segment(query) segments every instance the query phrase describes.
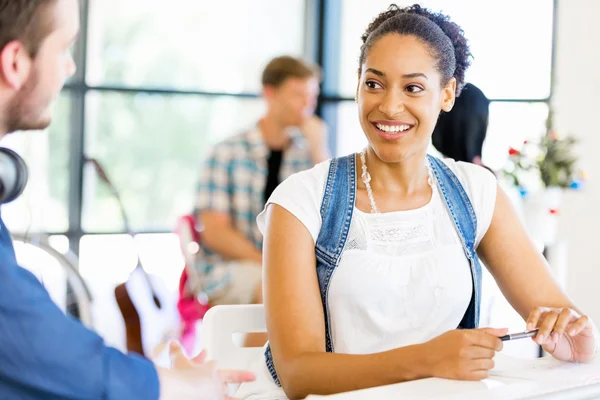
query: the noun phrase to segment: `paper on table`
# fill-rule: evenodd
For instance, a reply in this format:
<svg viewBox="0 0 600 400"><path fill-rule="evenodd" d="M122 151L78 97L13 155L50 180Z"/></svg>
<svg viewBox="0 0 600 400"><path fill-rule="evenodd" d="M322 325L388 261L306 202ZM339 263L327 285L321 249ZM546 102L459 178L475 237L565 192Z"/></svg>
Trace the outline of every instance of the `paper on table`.
<svg viewBox="0 0 600 400"><path fill-rule="evenodd" d="M330 400L351 400L376 399L380 400L401 398L406 399L417 399L440 400L445 398L450 395L464 395L468 393L480 393L492 389L505 386L507 384L498 379L487 379L480 381L464 381L435 378L424 379L412 381L350 392L335 395L323 396L313 395L309 396L304 400Z"/></svg>
<svg viewBox="0 0 600 400"><path fill-rule="evenodd" d="M546 357L538 359L521 359L498 353L494 358L495 364L495 368L490 371L490 376L508 377L513 378L533 380L541 380L554 379L567 380L585 383L600 382L600 363L597 362L588 364L580 363L563 362L550 357Z"/></svg>

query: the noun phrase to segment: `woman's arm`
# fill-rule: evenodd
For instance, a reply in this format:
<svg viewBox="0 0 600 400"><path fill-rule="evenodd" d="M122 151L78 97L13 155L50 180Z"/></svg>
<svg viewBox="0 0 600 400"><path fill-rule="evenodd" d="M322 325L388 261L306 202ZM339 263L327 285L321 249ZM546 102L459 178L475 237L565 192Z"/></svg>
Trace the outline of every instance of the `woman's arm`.
<svg viewBox="0 0 600 400"><path fill-rule="evenodd" d="M498 187L495 209L489 229L480 244L478 252L498 284L503 293L512 306L527 322L528 329L541 328L535 340L556 357L562 359L570 359L582 361L588 358L595 349L596 344L593 327L588 317L582 314L563 291L553 277L546 261L536 249L517 216L504 192ZM567 351L576 349L571 344L577 335L580 354ZM558 342L566 333L568 338L562 345Z"/></svg>
<svg viewBox="0 0 600 400"><path fill-rule="evenodd" d="M305 397L310 394L329 394L389 384L431 376L439 376L463 379L483 379L493 365L492 358L496 350L501 349L501 341L496 337L507 332L503 331L478 330L449 332L425 344L410 346L370 355L351 355L326 353L324 316L316 270L315 246L311 234L299 220L284 208L278 205L268 205L264 246L264 282L266 322L275 366L284 390L291 399Z"/></svg>
<svg viewBox="0 0 600 400"><path fill-rule="evenodd" d="M478 253L498 284L502 292L513 307L525 320L536 306L544 305L550 307L566 307L575 308L575 306L561 289L551 274L548 264L542 255L536 249L512 207L508 198L502 189L498 186L495 209L489 229L481 241L478 249Z"/></svg>

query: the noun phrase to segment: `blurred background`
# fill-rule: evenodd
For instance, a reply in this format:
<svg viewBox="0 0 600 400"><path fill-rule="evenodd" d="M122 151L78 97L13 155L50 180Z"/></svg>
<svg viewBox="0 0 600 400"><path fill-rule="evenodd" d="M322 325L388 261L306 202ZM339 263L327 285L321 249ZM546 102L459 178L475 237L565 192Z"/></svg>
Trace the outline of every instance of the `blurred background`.
<svg viewBox="0 0 600 400"><path fill-rule="evenodd" d="M360 36L372 18L389 6L391 0L170 0L82 0L82 30L74 52L78 70L63 90L50 131L6 136L2 144L18 151L27 160L31 176L27 191L19 200L3 207L3 217L12 232L47 233L55 250L77 254L79 271L102 308L94 314L98 329L112 345L123 348L123 330L114 322L120 317L111 296L114 286L126 280L140 256L148 272L160 276L168 288L176 294L184 262L174 228L178 218L192 211L200 163L211 145L256 123L264 111L260 80L261 71L270 59L283 54L302 57L323 67L322 89L317 111L329 127L329 146L334 157L361 150L366 142L359 127L355 99ZM586 178L581 190L565 190L558 207L552 214L556 235L534 238L551 262L554 272L575 303L600 322L600 306L596 294L600 280L600 261L595 251L600 215L596 207L600 202L600 160L596 145L600 145L597 120L600 86L600 58L594 44L600 32L595 16L600 14L600 2L593 0L430 0L420 4L446 13L465 30L474 58L466 80L478 86L491 101L488 131L482 157L487 166L501 172L510 160L509 148L519 149L525 141L537 141L546 134L550 109L554 129L562 135L572 134L579 140L574 149ZM136 234L133 238L125 233L117 202L84 160L85 156L96 158L104 165L120 194Z"/></svg>

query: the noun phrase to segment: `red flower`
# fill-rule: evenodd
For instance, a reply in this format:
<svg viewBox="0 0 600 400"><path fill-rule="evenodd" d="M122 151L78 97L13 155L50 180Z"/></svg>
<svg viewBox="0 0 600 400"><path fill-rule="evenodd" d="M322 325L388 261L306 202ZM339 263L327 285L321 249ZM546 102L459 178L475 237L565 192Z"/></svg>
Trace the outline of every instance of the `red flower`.
<svg viewBox="0 0 600 400"><path fill-rule="evenodd" d="M519 155L520 153L520 152L512 147L510 147L508 152L510 156L512 156Z"/></svg>
<svg viewBox="0 0 600 400"><path fill-rule="evenodd" d="M558 212L558 209L550 208L552 209L549 209L550 214L554 215L558 214L559 210Z"/></svg>

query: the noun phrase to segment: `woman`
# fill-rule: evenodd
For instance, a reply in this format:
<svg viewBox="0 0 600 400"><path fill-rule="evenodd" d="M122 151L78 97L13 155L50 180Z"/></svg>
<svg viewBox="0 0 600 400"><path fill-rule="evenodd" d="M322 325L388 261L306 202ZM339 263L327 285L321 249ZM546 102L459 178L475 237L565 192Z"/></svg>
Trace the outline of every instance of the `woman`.
<svg viewBox="0 0 600 400"><path fill-rule="evenodd" d="M258 221L264 236L264 293L269 344L263 360L255 366L258 382L242 385L237 396L252 399L302 398L310 394L329 394L429 377L474 380L487 378L495 353L503 348L499 337L507 333L506 329L478 329L481 289L480 256L512 305L527 322L527 329L541 328L534 340L553 356L561 360L588 361L596 352L595 330L589 318L581 314L553 280L545 262L529 240L491 172L477 165L438 160L425 154L440 111L450 111L462 86L470 55L462 30L443 15L432 13L416 5L408 8L391 7L372 22L362 38L357 97L360 123L369 143L362 153L336 159L292 176L278 187Z"/></svg>
<svg viewBox="0 0 600 400"><path fill-rule="evenodd" d="M484 166L481 159L484 140L486 138L489 119L489 101L483 92L478 87L466 82L451 111L440 115L432 136L432 142L435 148L445 156L455 160L469 162Z"/></svg>

